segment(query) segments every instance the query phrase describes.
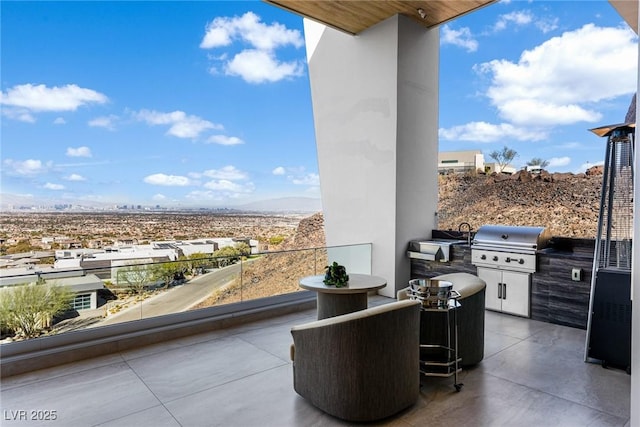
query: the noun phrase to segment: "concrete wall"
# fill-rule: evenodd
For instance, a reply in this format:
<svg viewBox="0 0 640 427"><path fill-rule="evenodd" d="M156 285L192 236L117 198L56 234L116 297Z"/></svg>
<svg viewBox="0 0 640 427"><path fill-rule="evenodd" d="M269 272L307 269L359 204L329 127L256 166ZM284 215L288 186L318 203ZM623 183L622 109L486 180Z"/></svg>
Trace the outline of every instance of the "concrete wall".
<svg viewBox="0 0 640 427"><path fill-rule="evenodd" d="M428 236L437 223L438 81L439 37L438 29L428 31L408 18L395 16L354 37L305 19L305 27L326 237L328 246L363 243L372 243L372 273L386 278L389 284L379 293L393 297L397 289L405 287L410 275L409 261L405 254L408 240Z"/></svg>

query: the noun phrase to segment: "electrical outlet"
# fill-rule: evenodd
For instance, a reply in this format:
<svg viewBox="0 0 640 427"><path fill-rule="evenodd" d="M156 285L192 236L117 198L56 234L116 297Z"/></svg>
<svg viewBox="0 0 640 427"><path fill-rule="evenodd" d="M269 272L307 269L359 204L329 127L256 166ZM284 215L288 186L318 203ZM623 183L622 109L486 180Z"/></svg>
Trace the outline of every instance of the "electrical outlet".
<svg viewBox="0 0 640 427"><path fill-rule="evenodd" d="M582 269L578 268L573 268L572 271L572 280L575 281L581 281L582 279Z"/></svg>

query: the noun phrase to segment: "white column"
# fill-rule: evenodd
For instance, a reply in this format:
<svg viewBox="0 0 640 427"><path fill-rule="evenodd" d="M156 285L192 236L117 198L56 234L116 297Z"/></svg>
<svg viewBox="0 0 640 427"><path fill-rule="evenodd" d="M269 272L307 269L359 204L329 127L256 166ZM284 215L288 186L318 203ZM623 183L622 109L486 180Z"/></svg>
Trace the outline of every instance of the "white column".
<svg viewBox="0 0 640 427"><path fill-rule="evenodd" d="M352 36L305 19L305 27L326 237L328 246L372 242L372 258L371 273L387 278L388 284L380 293L394 298L396 290L405 287L409 278L409 261L405 254L409 240L429 236L437 221L438 83L439 29L428 30L406 17L394 16L356 36Z"/></svg>

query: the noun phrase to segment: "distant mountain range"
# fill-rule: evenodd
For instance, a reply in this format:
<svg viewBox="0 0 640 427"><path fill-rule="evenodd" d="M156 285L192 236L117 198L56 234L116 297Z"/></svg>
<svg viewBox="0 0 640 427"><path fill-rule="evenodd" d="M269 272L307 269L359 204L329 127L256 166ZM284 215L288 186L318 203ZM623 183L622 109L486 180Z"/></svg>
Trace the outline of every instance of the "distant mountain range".
<svg viewBox="0 0 640 427"><path fill-rule="evenodd" d="M72 211L117 210L117 206L122 208L125 204L98 202L94 201L66 199L43 199L11 194L1 193L0 198L0 211L35 211L68 210ZM269 199L237 205L209 207L213 210L232 210L256 212L271 212L314 213L323 211L320 198L300 197L288 197L284 198ZM207 209L207 206L183 206L159 205L160 209L164 210ZM139 206L141 210L156 210L156 205L135 205L127 204L127 210L133 210Z"/></svg>

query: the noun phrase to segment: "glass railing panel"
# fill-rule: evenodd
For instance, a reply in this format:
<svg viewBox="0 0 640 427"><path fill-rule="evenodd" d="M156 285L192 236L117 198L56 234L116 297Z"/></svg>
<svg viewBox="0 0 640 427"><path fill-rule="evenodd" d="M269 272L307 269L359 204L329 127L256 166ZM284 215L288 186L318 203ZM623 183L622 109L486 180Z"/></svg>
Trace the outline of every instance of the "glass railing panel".
<svg viewBox="0 0 640 427"><path fill-rule="evenodd" d="M98 327L217 306L301 291L298 283L301 277L323 274L326 264L335 261L345 266L348 272L359 273L371 273L371 244L360 244L343 246L267 252L244 256L216 257L212 256L168 262L155 262L151 259L126 262L122 261L82 268L68 269L35 270L33 275L16 277L0 276L2 300L7 301L12 288L21 284L38 282L53 285L68 287L73 293L72 310L43 322L42 334L56 334L88 328ZM10 335L5 317L2 317L3 337ZM0 315L6 316L8 308L0 305Z"/></svg>
<svg viewBox="0 0 640 427"><path fill-rule="evenodd" d="M370 244L364 244L362 245L354 245L334 246L326 248L328 260L330 262L336 262L341 265L344 265L348 273L371 274L372 268L371 262L372 258Z"/></svg>

